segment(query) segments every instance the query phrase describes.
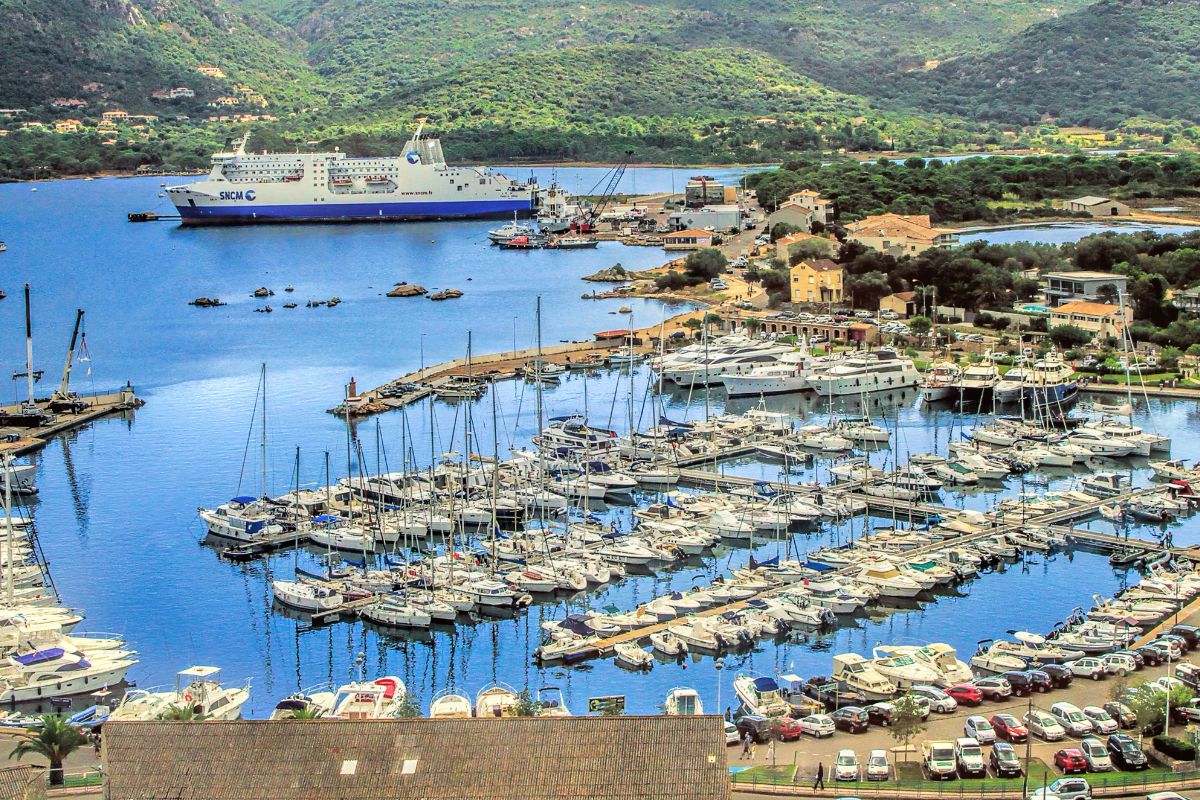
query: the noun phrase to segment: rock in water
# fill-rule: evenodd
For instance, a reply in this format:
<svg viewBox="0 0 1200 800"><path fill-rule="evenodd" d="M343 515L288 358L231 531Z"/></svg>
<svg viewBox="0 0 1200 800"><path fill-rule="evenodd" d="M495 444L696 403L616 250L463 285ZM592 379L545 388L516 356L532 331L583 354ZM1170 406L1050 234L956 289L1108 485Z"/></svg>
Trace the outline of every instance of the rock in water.
<svg viewBox="0 0 1200 800"><path fill-rule="evenodd" d="M416 284L400 283L387 293L387 297L411 297L424 295L428 293L424 287Z"/></svg>

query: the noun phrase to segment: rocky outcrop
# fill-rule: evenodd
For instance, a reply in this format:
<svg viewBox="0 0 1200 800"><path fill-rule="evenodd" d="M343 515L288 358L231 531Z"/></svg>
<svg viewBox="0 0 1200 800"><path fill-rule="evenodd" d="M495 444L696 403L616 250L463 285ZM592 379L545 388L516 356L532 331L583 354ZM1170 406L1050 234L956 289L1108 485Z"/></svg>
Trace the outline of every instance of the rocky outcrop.
<svg viewBox="0 0 1200 800"><path fill-rule="evenodd" d="M582 280L598 282L623 282L631 278L632 274L619 264L613 266L584 277Z"/></svg>
<svg viewBox="0 0 1200 800"><path fill-rule="evenodd" d="M407 297L422 296L429 292L423 286L402 282L397 284L394 288L387 293L387 297Z"/></svg>
<svg viewBox="0 0 1200 800"><path fill-rule="evenodd" d="M456 289L446 289L428 296L430 300L440 301L442 300L459 298L463 296L463 291Z"/></svg>
<svg viewBox="0 0 1200 800"><path fill-rule="evenodd" d="M200 307L217 307L227 305L217 298L212 298L201 296L189 302L189 305Z"/></svg>

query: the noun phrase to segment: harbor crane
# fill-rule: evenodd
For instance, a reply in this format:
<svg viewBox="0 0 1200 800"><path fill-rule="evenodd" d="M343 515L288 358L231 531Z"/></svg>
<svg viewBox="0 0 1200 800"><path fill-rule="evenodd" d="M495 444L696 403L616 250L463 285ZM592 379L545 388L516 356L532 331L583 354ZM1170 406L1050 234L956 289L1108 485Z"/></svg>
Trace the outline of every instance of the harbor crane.
<svg viewBox="0 0 1200 800"><path fill-rule="evenodd" d="M87 408L87 403L81 401L77 393L70 390L69 385L70 374L84 314L83 309L77 309L73 331L58 389L52 395L49 404L50 410L56 413L79 413Z"/></svg>
<svg viewBox="0 0 1200 800"><path fill-rule="evenodd" d="M580 233L595 233L598 223L604 211L611 202L618 186L633 156L633 150L628 150L620 161L610 170L604 174L593 188L592 194L603 182L604 188L597 200L585 210L582 216L571 224L572 231Z"/></svg>

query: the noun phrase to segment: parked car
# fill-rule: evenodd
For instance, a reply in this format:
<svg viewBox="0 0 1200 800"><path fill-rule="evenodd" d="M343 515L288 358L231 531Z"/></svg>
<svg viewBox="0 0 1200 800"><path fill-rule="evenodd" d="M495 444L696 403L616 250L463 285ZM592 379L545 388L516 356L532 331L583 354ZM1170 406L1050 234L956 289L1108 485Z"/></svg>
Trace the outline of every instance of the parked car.
<svg viewBox="0 0 1200 800"><path fill-rule="evenodd" d="M1053 680L1048 673L1040 669L1032 669L1026 671L1030 679L1032 690L1041 693L1045 693L1050 691L1054 688L1054 684Z"/></svg>
<svg viewBox="0 0 1200 800"><path fill-rule="evenodd" d="M978 687L970 684L960 684L951 687L945 691L951 697L960 705L973 707L981 705L983 698L983 693Z"/></svg>
<svg viewBox="0 0 1200 800"><path fill-rule="evenodd" d="M954 744L949 741L927 741L922 744L922 765L929 780L955 779L958 775Z"/></svg>
<svg viewBox="0 0 1200 800"><path fill-rule="evenodd" d="M1088 717L1092 724L1094 733L1105 735L1116 733L1120 727L1119 723L1105 710L1101 707L1095 706L1087 706L1082 709L1083 714Z"/></svg>
<svg viewBox="0 0 1200 800"><path fill-rule="evenodd" d="M1094 732L1094 726L1092 720L1073 704L1068 702L1059 702L1051 705L1050 712L1069 735L1073 737L1081 737Z"/></svg>
<svg viewBox="0 0 1200 800"><path fill-rule="evenodd" d="M754 742L765 743L772 738L776 720L758 715L745 715L738 718L736 723L739 733L742 737L748 734Z"/></svg>
<svg viewBox="0 0 1200 800"><path fill-rule="evenodd" d="M1083 754L1079 749L1073 748L1065 748L1057 751L1054 755L1053 761L1055 766L1060 769L1066 774L1077 773L1082 773L1087 771L1087 762Z"/></svg>
<svg viewBox="0 0 1200 800"><path fill-rule="evenodd" d="M836 730L834 723L830 716L825 714L815 714L804 718L799 721L803 733L819 738L827 736L832 736Z"/></svg>
<svg viewBox="0 0 1200 800"><path fill-rule="evenodd" d="M871 781L887 781L890 777L890 765L887 758L887 750L877 749L870 752L866 763L865 776L866 780Z"/></svg>
<svg viewBox="0 0 1200 800"><path fill-rule="evenodd" d="M1146 665L1145 659L1144 655L1135 649L1118 650L1115 654L1128 656L1133 659L1137 670L1143 669Z"/></svg>
<svg viewBox="0 0 1200 800"><path fill-rule="evenodd" d="M863 708L854 706L847 706L834 711L829 715L832 719L836 729L856 733L864 732L868 729L870 722L869 715Z"/></svg>
<svg viewBox="0 0 1200 800"><path fill-rule="evenodd" d="M1178 636L1184 639L1187 643L1190 650L1195 650L1200 644L1200 627L1181 624L1177 624L1167 631L1168 634Z"/></svg>
<svg viewBox="0 0 1200 800"><path fill-rule="evenodd" d="M1094 680L1103 680L1107 675L1104 662L1100 658L1087 656L1077 659L1069 663L1072 674L1077 677L1090 678Z"/></svg>
<svg viewBox="0 0 1200 800"><path fill-rule="evenodd" d="M1088 771L1095 772L1112 771L1114 766L1104 744L1100 739L1093 737L1087 737L1082 740L1079 748L1087 764Z"/></svg>
<svg viewBox="0 0 1200 800"><path fill-rule="evenodd" d="M800 739L804 732L798 721L790 717L777 717L770 730L774 736L783 741L795 741Z"/></svg>
<svg viewBox="0 0 1200 800"><path fill-rule="evenodd" d="M1137 670L1137 665L1132 656L1120 653L1110 653L1103 656L1101 660L1104 665L1106 673L1118 675L1124 677Z"/></svg>
<svg viewBox="0 0 1200 800"><path fill-rule="evenodd" d="M1092 796L1090 786L1084 777L1072 776L1058 779L1050 783L1047 787L1038 789L1030 794L1030 800L1091 800Z"/></svg>
<svg viewBox="0 0 1200 800"><path fill-rule="evenodd" d="M1135 650L1143 659L1144 664L1151 667L1160 665L1165 659L1161 650L1147 645L1139 647Z"/></svg>
<svg viewBox="0 0 1200 800"><path fill-rule="evenodd" d="M1064 665L1054 664L1048 664L1038 668L1051 677L1054 688L1066 688L1070 686L1073 680L1074 675L1070 668Z"/></svg>
<svg viewBox="0 0 1200 800"><path fill-rule="evenodd" d="M1158 636L1157 640L1177 643L1181 650L1181 654L1185 654L1192 649L1188 639L1180 635L1168 632Z"/></svg>
<svg viewBox="0 0 1200 800"><path fill-rule="evenodd" d="M1031 677L1024 671L1008 671L1001 674L1004 679L1007 680L1012 689L1013 696L1022 697L1028 697L1032 691L1033 685Z"/></svg>
<svg viewBox="0 0 1200 800"><path fill-rule="evenodd" d="M954 698L940 688L926 685L913 685L909 691L910 694L926 699L929 703L932 710L939 713L951 713L957 710L958 705Z"/></svg>
<svg viewBox="0 0 1200 800"><path fill-rule="evenodd" d="M992 725L985 717L977 715L971 715L965 720L964 727L964 735L973 739L983 744L993 744L997 739L997 733L995 729Z"/></svg>
<svg viewBox="0 0 1200 800"><path fill-rule="evenodd" d="M881 702L866 706L864 710L867 711L870 723L882 726L886 726L890 725L894 710L893 704L885 702Z"/></svg>
<svg viewBox="0 0 1200 800"><path fill-rule="evenodd" d="M1122 728L1133 728L1136 724L1136 714L1128 706L1123 703L1115 701L1103 703L1102 707L1118 724Z"/></svg>
<svg viewBox="0 0 1200 800"><path fill-rule="evenodd" d="M838 781L858 781L860 777L860 766L856 755L854 751L850 749L844 749L839 751L835 759L834 778Z"/></svg>
<svg viewBox="0 0 1200 800"><path fill-rule="evenodd" d="M1054 716L1047 712L1039 709L1035 709L1026 714L1023 718L1030 734L1038 737L1046 741L1059 741L1066 737L1066 731Z"/></svg>
<svg viewBox="0 0 1200 800"><path fill-rule="evenodd" d="M724 724L724 728L726 740L726 746L734 746L741 742L742 736L737 727L734 723L727 721Z"/></svg>
<svg viewBox="0 0 1200 800"><path fill-rule="evenodd" d="M1171 660L1176 661L1182 658L1186 651L1185 641L1179 637L1170 637L1163 634L1150 643L1152 645L1165 647L1169 650Z"/></svg>
<svg viewBox="0 0 1200 800"><path fill-rule="evenodd" d="M1113 764L1123 770L1139 770L1148 768L1149 763L1145 754L1134 740L1126 734L1118 733L1109 736L1106 741L1106 748Z"/></svg>
<svg viewBox="0 0 1200 800"><path fill-rule="evenodd" d="M1028 738L1029 731L1024 723L1011 714L996 714L991 717L990 722L998 738L1011 743L1024 743Z"/></svg>
<svg viewBox="0 0 1200 800"><path fill-rule="evenodd" d="M989 761L993 772L998 778L1018 776L1023 775L1023 768L1022 763L1012 745L1006 742L997 742L992 746L989 756Z"/></svg>
<svg viewBox="0 0 1200 800"><path fill-rule="evenodd" d="M1187 662L1176 665L1175 670L1175 674L1176 678L1185 684L1194 689L1200 688L1200 668Z"/></svg>
<svg viewBox="0 0 1200 800"><path fill-rule="evenodd" d="M977 680L973 683L981 692L984 698L990 700L1002 700L1006 699L1012 695L1012 690L1011 686L1006 679L998 677L991 677Z"/></svg>
<svg viewBox="0 0 1200 800"><path fill-rule="evenodd" d="M965 737L955 740L955 757L958 774L964 777L986 777L986 765L980 743L974 739Z"/></svg>

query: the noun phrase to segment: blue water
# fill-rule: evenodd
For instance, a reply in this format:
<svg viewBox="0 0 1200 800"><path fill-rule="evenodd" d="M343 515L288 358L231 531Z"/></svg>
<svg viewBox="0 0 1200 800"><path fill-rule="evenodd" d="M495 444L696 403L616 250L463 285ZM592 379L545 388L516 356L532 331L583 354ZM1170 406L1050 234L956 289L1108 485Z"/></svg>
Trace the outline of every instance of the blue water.
<svg viewBox="0 0 1200 800"><path fill-rule="evenodd" d="M627 324L612 302L582 301L580 276L617 262L636 269L662 262L662 251L604 243L595 251L503 253L485 244L486 222L184 230L171 223L129 224L123 215L158 204L158 179L106 180L0 186L0 235L10 247L0 258L0 331L0 363L9 373L23 369L20 283L33 284L37 367L48 370L40 391L48 392L60 368L75 307L85 307L88 361L76 365L73 381L79 391L113 388L130 379L148 404L129 419L109 419L56 440L34 457L40 468L34 514L57 587L68 605L86 610L88 629L122 632L136 645L142 659L131 675L142 687L171 682L174 672L195 662L222 666L227 680L252 678L251 716L264 716L279 698L299 687L349 679L356 653L365 652L370 674L399 674L426 704L434 691L452 684L471 694L495 678L519 687L562 686L573 709L583 709L587 696L625 694L631 711L653 712L672 685L693 685L716 708L717 676L712 659L656 667L649 675L633 675L603 660L570 670L539 671L529 662L541 620L563 614L563 606L537 606L513 620L486 619L417 640L377 635L356 623L313 629L270 609L270 575L291 575L290 554L243 566L224 562L202 544L195 509L258 488L259 461L253 445L240 483L260 363L268 363L268 485L275 493L290 488L295 449L300 447L302 483L322 482L326 450L335 478L347 474L346 426L324 410L337 403L350 376L369 387L426 364L463 355L470 329L477 353L533 344L535 297L544 298L543 340L552 343ZM730 704L729 682L736 671L828 673L831 648L867 651L877 642L946 640L964 650L1015 625L1045 630L1096 591L1110 592L1122 581L1100 556L1077 552L979 578L955 597L859 623L820 640L760 643L754 652L726 657L722 705ZM366 468L399 465L405 443L423 465L431 454L427 405L357 425ZM944 446L962 425L952 413L921 408L912 393L875 399L873 410L899 429L893 448L902 455ZM587 410L593 419L625 429L628 378L610 372L592 380L575 375L545 393L547 415ZM655 577L632 578L571 603L624 608L747 562L748 551L740 548ZM474 407L476 450L490 451L493 439L491 401L497 400L499 447L524 444L536 428L532 391L522 383L504 383ZM1194 404L1155 403L1141 413L1181 441L1199 428ZM463 448L463 408L435 403L434 452ZM463 299L441 303L382 296L400 280L465 290ZM630 191L670 190L671 174L666 170L629 170ZM796 538L800 550L862 534L864 521ZM704 416L704 394L666 396L670 416ZM829 411L811 398L772 398L770 405L820 419ZM587 190L605 170L558 170L561 182ZM634 325L653 324L663 313L659 303L631 300ZM634 375L636 415L645 423L659 411L644 401L645 374ZM986 509L995 495L979 491L945 498L953 505ZM258 285L275 289L274 314L252 313L265 302L248 296ZM777 478L779 466L744 462L727 469ZM199 310L185 304L197 295L220 296L229 306ZM302 307L307 299L343 298L335 309ZM297 309L283 310L286 284L294 284ZM719 391L708 397L711 414L724 410ZM773 555L783 544L763 541L759 556ZM1190 523L1177 531L1177 542L1196 535ZM627 526L628 508L607 512ZM999 603L1012 611L1001 618L988 612Z"/></svg>

